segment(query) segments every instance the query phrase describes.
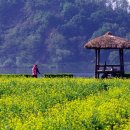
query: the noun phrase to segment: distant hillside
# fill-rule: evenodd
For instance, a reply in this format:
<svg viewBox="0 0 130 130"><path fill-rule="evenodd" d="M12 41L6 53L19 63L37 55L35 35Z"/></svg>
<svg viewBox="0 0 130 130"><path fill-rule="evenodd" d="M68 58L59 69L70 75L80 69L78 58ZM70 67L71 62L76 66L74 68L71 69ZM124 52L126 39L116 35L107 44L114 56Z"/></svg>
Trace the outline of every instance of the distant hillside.
<svg viewBox="0 0 130 130"><path fill-rule="evenodd" d="M121 8L123 10L128 10L126 11L130 12L130 0L106 0L106 6L111 6L114 10L117 9Z"/></svg>
<svg viewBox="0 0 130 130"><path fill-rule="evenodd" d="M26 66L34 64L32 63L45 64L51 64L70 63L79 63L86 62L90 63L91 60L95 60L90 57L94 54L90 51L88 51L83 47L85 43L90 39L103 34L107 31L111 31L115 35L121 36L130 39L130 15L128 11L129 5L126 0L116 2L116 7L113 6L113 1L103 0L71 0L71 2L68 0L55 0L51 1L45 0L8 0L10 1L1 0L0 3L0 66L8 67L9 66ZM108 60L110 62L116 61L116 53L110 52L108 56L104 55ZM130 54L128 52L128 58Z"/></svg>

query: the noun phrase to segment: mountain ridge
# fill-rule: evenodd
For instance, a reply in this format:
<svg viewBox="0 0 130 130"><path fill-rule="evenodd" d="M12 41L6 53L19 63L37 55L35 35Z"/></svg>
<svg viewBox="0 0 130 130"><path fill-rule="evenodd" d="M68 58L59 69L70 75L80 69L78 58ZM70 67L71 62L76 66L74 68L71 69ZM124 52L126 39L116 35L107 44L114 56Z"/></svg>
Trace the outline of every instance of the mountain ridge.
<svg viewBox="0 0 130 130"><path fill-rule="evenodd" d="M54 0L51 2L39 0L13 0L7 1L1 0L0 3L0 54L0 67L13 67L26 66L31 65L35 63L40 64L48 64L52 65L55 64L68 63L86 62L86 64L90 64L92 61L91 57L94 55L91 51L91 53L87 51L83 48L84 44L90 39L103 34L107 31L112 31L113 34L121 36L130 39L130 28L129 21L130 23L129 13L126 8L117 8L113 9L110 5L106 5L107 0L105 1L100 0L94 3L95 0L88 1L86 0L75 0L71 1L65 0L62 1L58 0ZM116 60L114 59L110 59L112 53L107 57L110 63ZM127 6L127 0L123 4Z"/></svg>

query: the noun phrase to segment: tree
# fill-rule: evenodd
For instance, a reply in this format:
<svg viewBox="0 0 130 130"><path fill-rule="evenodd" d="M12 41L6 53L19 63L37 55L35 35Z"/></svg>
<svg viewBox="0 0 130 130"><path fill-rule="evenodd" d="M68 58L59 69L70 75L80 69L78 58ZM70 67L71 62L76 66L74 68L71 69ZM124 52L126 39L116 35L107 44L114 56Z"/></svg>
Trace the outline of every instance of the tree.
<svg viewBox="0 0 130 130"><path fill-rule="evenodd" d="M83 46L83 44L92 38L102 35L108 31L111 31L113 34L129 38L130 39L129 33L130 31L130 13L127 12L128 8L127 1L116 0L112 0L118 5L113 10L112 4L109 0L55 0L51 1L45 0L0 0L0 56L1 66L4 62L6 66L10 61L19 66L21 64L26 65L31 64L35 62L43 64L46 63L54 63L58 64L62 62L79 62L84 60L90 64L91 57L94 54L90 51L86 53L86 51ZM114 56L114 53L110 54Z"/></svg>
<svg viewBox="0 0 130 130"><path fill-rule="evenodd" d="M63 15L65 20L69 20L70 19L75 15L78 13L78 8L71 3L68 3L68 2L64 4L63 7L62 13Z"/></svg>
<svg viewBox="0 0 130 130"><path fill-rule="evenodd" d="M52 31L49 37L46 41L45 44L46 42L47 47L48 57L50 57L50 61L48 62L57 63L63 60L66 55L68 55L69 51L67 51L64 45L65 45L66 41L63 35L62 35L58 32L56 31L58 30L54 30L53 33Z"/></svg>

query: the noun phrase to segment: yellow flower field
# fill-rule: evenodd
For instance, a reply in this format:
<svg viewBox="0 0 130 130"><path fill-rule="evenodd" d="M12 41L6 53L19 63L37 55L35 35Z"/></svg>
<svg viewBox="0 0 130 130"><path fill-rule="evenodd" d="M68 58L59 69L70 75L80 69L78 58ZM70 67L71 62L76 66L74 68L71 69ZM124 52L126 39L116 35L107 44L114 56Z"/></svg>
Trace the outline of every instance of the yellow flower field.
<svg viewBox="0 0 130 130"><path fill-rule="evenodd" d="M31 78L0 78L0 130L129 130L130 128L130 79L103 79L105 80L90 78L88 79L86 78L36 78L38 79Z"/></svg>

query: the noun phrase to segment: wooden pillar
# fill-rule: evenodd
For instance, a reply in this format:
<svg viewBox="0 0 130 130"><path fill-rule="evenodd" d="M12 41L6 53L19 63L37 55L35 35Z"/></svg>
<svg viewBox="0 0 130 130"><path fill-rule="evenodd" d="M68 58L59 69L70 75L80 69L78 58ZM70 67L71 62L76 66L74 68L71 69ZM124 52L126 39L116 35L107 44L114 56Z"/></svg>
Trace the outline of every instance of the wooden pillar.
<svg viewBox="0 0 130 130"><path fill-rule="evenodd" d="M95 78L97 78L97 58L98 52L96 48L95 50L95 54L96 58L95 65Z"/></svg>
<svg viewBox="0 0 130 130"><path fill-rule="evenodd" d="M98 55L97 64L100 65L100 49L98 49ZM99 79L99 72L97 76L98 76ZM98 67L98 69L99 69L99 68Z"/></svg>
<svg viewBox="0 0 130 130"><path fill-rule="evenodd" d="M96 57L95 70L95 78L99 78L99 73L96 71L99 69L98 66L100 63L100 49L96 49L95 52Z"/></svg>
<svg viewBox="0 0 130 130"><path fill-rule="evenodd" d="M123 78L124 74L124 56L123 49L119 49L120 62L120 67L121 75Z"/></svg>

